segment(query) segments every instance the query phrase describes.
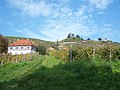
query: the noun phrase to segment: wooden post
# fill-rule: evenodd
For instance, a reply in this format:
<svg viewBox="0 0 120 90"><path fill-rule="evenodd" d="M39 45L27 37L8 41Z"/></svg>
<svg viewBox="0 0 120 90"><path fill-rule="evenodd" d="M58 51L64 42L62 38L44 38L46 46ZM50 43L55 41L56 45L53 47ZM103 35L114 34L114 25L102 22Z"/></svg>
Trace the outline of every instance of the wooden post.
<svg viewBox="0 0 120 90"><path fill-rule="evenodd" d="M112 61L112 57L111 46L110 48L110 57L109 55L110 59L110 63Z"/></svg>
<svg viewBox="0 0 120 90"><path fill-rule="evenodd" d="M93 50L93 59L95 59L95 53L96 49L95 51L95 45L92 47L94 47Z"/></svg>
<svg viewBox="0 0 120 90"><path fill-rule="evenodd" d="M15 58L15 63L17 63L17 54Z"/></svg>
<svg viewBox="0 0 120 90"><path fill-rule="evenodd" d="M70 62L72 62L72 43L70 46Z"/></svg>
<svg viewBox="0 0 120 90"><path fill-rule="evenodd" d="M3 65L3 59L1 62L1 65Z"/></svg>

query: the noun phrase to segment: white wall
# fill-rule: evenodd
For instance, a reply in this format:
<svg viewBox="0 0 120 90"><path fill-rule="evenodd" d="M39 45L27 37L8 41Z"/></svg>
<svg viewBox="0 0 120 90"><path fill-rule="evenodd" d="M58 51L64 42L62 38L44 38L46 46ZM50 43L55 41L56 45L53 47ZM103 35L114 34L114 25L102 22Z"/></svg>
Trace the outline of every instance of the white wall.
<svg viewBox="0 0 120 90"><path fill-rule="evenodd" d="M8 53L12 53L12 55L21 54L34 53L35 53L36 49L35 51L35 47L31 46L9 46L8 49ZM11 48L12 48L12 49L11 50Z"/></svg>

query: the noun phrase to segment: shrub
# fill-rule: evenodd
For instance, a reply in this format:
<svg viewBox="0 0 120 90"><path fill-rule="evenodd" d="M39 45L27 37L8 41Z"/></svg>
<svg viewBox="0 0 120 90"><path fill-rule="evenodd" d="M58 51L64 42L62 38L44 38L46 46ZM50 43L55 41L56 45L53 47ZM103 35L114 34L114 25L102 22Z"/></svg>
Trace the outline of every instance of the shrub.
<svg viewBox="0 0 120 90"><path fill-rule="evenodd" d="M5 52L6 54L7 51L8 41L5 37L0 34L0 53L4 53Z"/></svg>
<svg viewBox="0 0 120 90"><path fill-rule="evenodd" d="M46 53L46 51L47 49L45 45L44 45L41 44L37 46L36 51L40 53L38 54L45 55Z"/></svg>

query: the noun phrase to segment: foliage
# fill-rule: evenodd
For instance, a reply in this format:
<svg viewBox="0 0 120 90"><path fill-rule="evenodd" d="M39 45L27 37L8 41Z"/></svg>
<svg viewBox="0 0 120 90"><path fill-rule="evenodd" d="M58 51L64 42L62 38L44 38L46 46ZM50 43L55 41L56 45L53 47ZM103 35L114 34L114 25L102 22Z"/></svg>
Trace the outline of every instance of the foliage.
<svg viewBox="0 0 120 90"><path fill-rule="evenodd" d="M5 53L7 52L8 41L5 37L0 34L0 53L6 52Z"/></svg>
<svg viewBox="0 0 120 90"><path fill-rule="evenodd" d="M105 89L112 90L119 90L120 88L120 70L119 65L120 67L120 61L116 62L112 62L110 63L101 61L99 58L95 60L90 60L90 62L83 60L73 61L72 63L66 62L61 62L61 61L50 56L41 56L37 59L32 60L34 61L28 62L21 62L13 64L9 64L1 66L0 69L0 90L107 90Z"/></svg>
<svg viewBox="0 0 120 90"><path fill-rule="evenodd" d="M74 36L76 35L72 33L69 33L67 37L67 39L71 38L75 39L76 38L80 39L80 36L78 35Z"/></svg>
<svg viewBox="0 0 120 90"><path fill-rule="evenodd" d="M75 35L77 36L75 37L80 39L80 36L79 35Z"/></svg>
<svg viewBox="0 0 120 90"><path fill-rule="evenodd" d="M71 33L69 33L67 37L67 38L71 38Z"/></svg>
<svg viewBox="0 0 120 90"><path fill-rule="evenodd" d="M66 49L56 50L55 49L49 50L51 49L47 50L47 52L48 54L55 57L55 58L60 59L66 61L70 60L69 59L69 52L68 48L64 48Z"/></svg>
<svg viewBox="0 0 120 90"><path fill-rule="evenodd" d="M78 46L80 47L73 47L72 50L72 59L75 60L80 60L78 59L83 60L87 60L85 59L90 60L96 56L98 56L103 60L108 60L106 61L115 60L120 60L120 48L116 48L109 45L105 45L107 46L95 46L83 47L85 48ZM48 52L52 54L51 55L55 56L57 58L61 59L65 61L69 61L69 56L70 58L69 53L69 49L71 49L66 47L66 49L64 50L65 47L62 48L64 49L51 51ZM110 53L111 51L111 55L110 57Z"/></svg>
<svg viewBox="0 0 120 90"><path fill-rule="evenodd" d="M78 42L84 39L80 38L67 38L69 39L64 39L64 42Z"/></svg>
<svg viewBox="0 0 120 90"><path fill-rule="evenodd" d="M45 55L46 53L46 51L47 47L45 45L41 44L40 44L36 47L36 51L40 53L38 54Z"/></svg>
<svg viewBox="0 0 120 90"><path fill-rule="evenodd" d="M17 62L30 61L38 57L39 54L38 53L24 54L18 55L14 55L6 53L1 53L0 56L0 63L1 65L6 64L13 63L13 64Z"/></svg>
<svg viewBox="0 0 120 90"><path fill-rule="evenodd" d="M90 40L90 38L87 38L87 40Z"/></svg>
<svg viewBox="0 0 120 90"><path fill-rule="evenodd" d="M102 39L103 38L98 38L98 41L101 41Z"/></svg>

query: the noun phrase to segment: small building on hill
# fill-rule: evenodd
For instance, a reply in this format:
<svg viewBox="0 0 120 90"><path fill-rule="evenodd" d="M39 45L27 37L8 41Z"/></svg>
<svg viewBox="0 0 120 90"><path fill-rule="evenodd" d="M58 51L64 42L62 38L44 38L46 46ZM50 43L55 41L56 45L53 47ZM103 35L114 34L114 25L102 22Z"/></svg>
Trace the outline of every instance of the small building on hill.
<svg viewBox="0 0 120 90"><path fill-rule="evenodd" d="M13 43L8 45L8 53L11 53L13 55L23 54L34 53L36 52L36 48L35 47L31 41L27 39L20 39L22 40L17 40L17 41Z"/></svg>

